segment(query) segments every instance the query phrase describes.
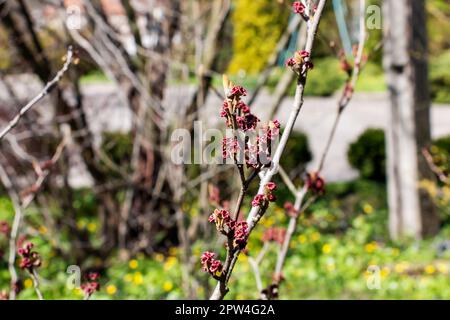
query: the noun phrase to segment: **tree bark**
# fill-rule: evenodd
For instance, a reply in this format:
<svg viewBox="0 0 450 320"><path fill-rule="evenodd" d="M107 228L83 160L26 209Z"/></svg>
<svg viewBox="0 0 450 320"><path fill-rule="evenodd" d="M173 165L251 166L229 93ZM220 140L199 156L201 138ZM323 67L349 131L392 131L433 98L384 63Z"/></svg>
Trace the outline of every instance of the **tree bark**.
<svg viewBox="0 0 450 320"><path fill-rule="evenodd" d="M418 184L421 179L432 179L432 175L426 164L420 150L429 145L431 139L430 128L430 99L428 83L428 65L425 2L421 0L387 0L383 2L384 18L384 39L385 43L384 66L386 71L391 104L391 108L387 138L387 161L389 216L389 227L391 238L396 239L406 236L411 236L417 239L437 233L439 225L439 219L431 198L424 192L419 189Z"/></svg>

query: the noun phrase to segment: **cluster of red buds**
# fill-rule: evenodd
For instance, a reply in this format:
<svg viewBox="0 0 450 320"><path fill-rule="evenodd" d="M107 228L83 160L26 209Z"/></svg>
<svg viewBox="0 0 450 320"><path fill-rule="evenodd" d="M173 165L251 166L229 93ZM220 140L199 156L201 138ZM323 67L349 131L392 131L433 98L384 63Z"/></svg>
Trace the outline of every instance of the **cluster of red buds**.
<svg viewBox="0 0 450 320"><path fill-rule="evenodd" d="M201 262L203 271L207 272L214 276L218 276L222 273L223 266L220 260L216 260L215 258L215 254L211 252L207 251L202 254L201 258Z"/></svg>
<svg viewBox="0 0 450 320"><path fill-rule="evenodd" d="M290 202L286 202L284 205L284 209L285 209L287 214L291 217L294 217L298 216L299 211L295 209L294 204Z"/></svg>
<svg viewBox="0 0 450 320"><path fill-rule="evenodd" d="M250 108L240 99L248 94L247 93L246 89L241 86L236 86L231 84L231 88L228 89L227 97L223 103L222 108L220 115L226 119L227 127L235 129L240 129L246 131L252 130L256 128L257 124L260 120L254 115L250 112Z"/></svg>
<svg viewBox="0 0 450 320"><path fill-rule="evenodd" d="M248 234L248 224L244 221L237 221L232 218L229 211L224 209L215 209L213 213L210 215L209 220L210 223L215 223L217 231L224 235L228 238L233 240L234 247L231 249L238 248L243 249L246 245Z"/></svg>
<svg viewBox="0 0 450 320"><path fill-rule="evenodd" d="M271 227L267 229L263 235L262 240L263 242L272 241L282 244L284 241L286 234L286 229L281 227Z"/></svg>
<svg viewBox="0 0 450 320"><path fill-rule="evenodd" d="M300 14L305 21L308 21L310 18L308 11L305 5L300 1L295 1L293 4L292 8L294 13L296 14ZM317 8L317 7L315 4L313 7L313 12L316 12Z"/></svg>
<svg viewBox="0 0 450 320"><path fill-rule="evenodd" d="M310 53L307 51L303 50L301 51L297 51L294 55L293 57L289 58L285 61L286 66L291 67L293 71L294 71L298 74L304 74L306 71L314 68L314 66L310 59Z"/></svg>
<svg viewBox="0 0 450 320"><path fill-rule="evenodd" d="M251 139L247 135L243 140L237 133L237 131L245 134L254 133L260 120L258 117L251 113L250 107L242 101L242 97L247 95L246 89L241 86L235 85L224 76L224 89L226 94L226 98L222 106L220 116L226 119L226 126L234 130L234 136L230 137L224 138L222 142L222 159L233 159L236 161L241 161L239 151L243 153L242 162L245 158L246 167L260 168L264 165L269 165L271 160L272 142L279 136L280 130L280 124L278 120L271 121L261 129L259 133L254 135L255 139Z"/></svg>
<svg viewBox="0 0 450 320"><path fill-rule="evenodd" d="M22 247L18 249L18 253L21 257L20 265L19 265L21 269L27 270L31 273L34 271L32 270L41 266L41 260L39 255L36 251L32 251L33 246L34 247L33 243L27 243Z"/></svg>
<svg viewBox="0 0 450 320"><path fill-rule="evenodd" d="M279 120L272 120L274 121L269 121L268 125L264 126L261 131L259 136L257 135L254 143L247 141L245 148L245 159L247 167L259 168L265 165L267 166L271 163L272 144L280 134L280 128L281 126Z"/></svg>
<svg viewBox="0 0 450 320"><path fill-rule="evenodd" d="M87 281L80 286L84 293L85 297L85 299L89 299L92 295L95 292L100 290L100 286L99 281L98 281L100 277L99 273L95 272L89 272L86 276Z"/></svg>
<svg viewBox="0 0 450 320"><path fill-rule="evenodd" d="M269 202L273 202L276 201L276 197L273 192L276 190L277 186L274 182L268 182L265 187L265 193L263 194L257 194L254 198L251 203L253 207L263 207L267 206Z"/></svg>
<svg viewBox="0 0 450 320"><path fill-rule="evenodd" d="M311 173L307 173L307 177L306 182L308 190L309 190L318 195L323 195L325 192L325 182L321 175L317 172L313 172Z"/></svg>
<svg viewBox="0 0 450 320"><path fill-rule="evenodd" d="M3 235L8 236L10 232L10 227L7 221L0 221L0 234L5 234Z"/></svg>

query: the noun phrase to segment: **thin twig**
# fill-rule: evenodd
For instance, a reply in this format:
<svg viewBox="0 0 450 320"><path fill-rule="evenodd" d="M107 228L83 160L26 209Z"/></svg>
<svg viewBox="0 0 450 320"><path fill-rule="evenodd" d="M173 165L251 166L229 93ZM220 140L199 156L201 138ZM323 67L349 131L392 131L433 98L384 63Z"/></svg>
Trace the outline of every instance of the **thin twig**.
<svg viewBox="0 0 450 320"><path fill-rule="evenodd" d="M319 172L322 170L327 156L333 140L342 114L348 105L351 100L353 96L356 84L359 77L362 66L363 55L366 38L365 15L365 0L360 0L360 32L359 37L358 50L354 60L354 64L353 71L351 77L347 81L338 104L338 107L335 119L323 153L318 167L317 172Z"/></svg>
<svg viewBox="0 0 450 320"><path fill-rule="evenodd" d="M40 290L40 284L37 272L33 267L33 269L30 273L31 278L32 278L34 289L39 299L40 300L44 300L42 293Z"/></svg>
<svg viewBox="0 0 450 320"><path fill-rule="evenodd" d="M422 148L422 153L428 165L434 174L438 177L441 182L445 184L449 184L450 181L448 176L446 176L444 172L434 163L433 158L430 152L425 148L423 150Z"/></svg>
<svg viewBox="0 0 450 320"><path fill-rule="evenodd" d="M74 58L73 54L73 50L71 46L70 46L67 53L65 62L62 68L52 80L46 84L41 92L37 95L29 102L19 110L19 112L0 133L0 140L2 140L4 136L8 134L19 122L26 112L28 111L48 94L56 85L62 78L63 76L69 68L72 63Z"/></svg>

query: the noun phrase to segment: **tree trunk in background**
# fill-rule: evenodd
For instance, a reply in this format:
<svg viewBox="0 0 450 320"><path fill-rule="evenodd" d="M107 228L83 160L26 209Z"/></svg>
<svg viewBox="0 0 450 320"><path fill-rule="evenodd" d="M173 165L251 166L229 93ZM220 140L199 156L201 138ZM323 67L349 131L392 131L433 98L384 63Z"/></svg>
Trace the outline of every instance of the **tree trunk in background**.
<svg viewBox="0 0 450 320"><path fill-rule="evenodd" d="M429 146L430 140L430 97L428 83L426 17L424 0L385 0L383 4L384 16L384 39L385 43L384 64L387 77L391 103L390 121L387 137L387 162L388 184L389 218L390 235L394 239L406 236L411 236L417 239L427 235L435 234L439 227L439 219L432 200L425 191L419 190L418 184L421 179L433 179L431 174L421 153L422 148Z"/></svg>

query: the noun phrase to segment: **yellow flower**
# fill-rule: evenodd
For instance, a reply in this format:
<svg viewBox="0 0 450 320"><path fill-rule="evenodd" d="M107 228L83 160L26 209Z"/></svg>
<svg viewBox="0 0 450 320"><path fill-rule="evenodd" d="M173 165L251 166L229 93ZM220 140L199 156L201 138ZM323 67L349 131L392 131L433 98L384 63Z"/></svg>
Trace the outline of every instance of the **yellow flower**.
<svg viewBox="0 0 450 320"><path fill-rule="evenodd" d="M244 254L243 254L239 256L238 259L239 261L243 263L247 263L248 261L248 256Z"/></svg>
<svg viewBox="0 0 450 320"><path fill-rule="evenodd" d="M262 223L264 227L268 228L272 226L275 222L273 218L271 216L270 218L266 218Z"/></svg>
<svg viewBox="0 0 450 320"><path fill-rule="evenodd" d="M320 233L316 231L317 232L313 232L310 237L310 240L313 242L317 242L320 238Z"/></svg>
<svg viewBox="0 0 450 320"><path fill-rule="evenodd" d="M112 285L108 285L106 288L106 291L108 295L112 295L116 294L117 290L117 287L115 285L111 284Z"/></svg>
<svg viewBox="0 0 450 320"><path fill-rule="evenodd" d="M448 266L446 264L442 263L438 263L437 266L438 271L443 274L448 274Z"/></svg>
<svg viewBox="0 0 450 320"><path fill-rule="evenodd" d="M363 209L366 214L370 214L373 213L373 207L369 204L365 204L363 208Z"/></svg>
<svg viewBox="0 0 450 320"><path fill-rule="evenodd" d="M383 279L387 277L390 273L390 269L387 267L383 267L380 273L380 274Z"/></svg>
<svg viewBox="0 0 450 320"><path fill-rule="evenodd" d="M77 287L79 288L74 288L73 290L74 294L78 295L79 296L85 295L84 294L81 288Z"/></svg>
<svg viewBox="0 0 450 320"><path fill-rule="evenodd" d="M436 271L436 269L434 265L427 265L424 270L426 272L424 273L430 274L430 275L435 273Z"/></svg>
<svg viewBox="0 0 450 320"><path fill-rule="evenodd" d="M156 253L158 254L155 254L155 260L158 262L163 262L164 260L164 255L160 253Z"/></svg>
<svg viewBox="0 0 450 320"><path fill-rule="evenodd" d="M163 285L163 290L166 292L168 292L172 290L173 288L173 283L170 281L165 281Z"/></svg>
<svg viewBox="0 0 450 320"><path fill-rule="evenodd" d="M25 280L24 283L24 287L27 288L27 289L32 287L33 286L33 282L32 279L29 278Z"/></svg>
<svg viewBox="0 0 450 320"><path fill-rule="evenodd" d="M372 242L365 245L365 251L368 253L372 253L376 250L378 246L376 242Z"/></svg>
<svg viewBox="0 0 450 320"><path fill-rule="evenodd" d="M93 222L92 222L88 224L87 227L88 231L92 233L96 232L97 228L97 224Z"/></svg>
<svg viewBox="0 0 450 320"><path fill-rule="evenodd" d="M304 235L302 234L298 236L298 241L301 243L299 244L303 244L307 242L307 237Z"/></svg>
<svg viewBox="0 0 450 320"><path fill-rule="evenodd" d="M164 270L167 271L171 269L172 269L172 267L176 264L177 260L178 259L172 256L170 256L170 258L169 256L164 264Z"/></svg>
<svg viewBox="0 0 450 320"><path fill-rule="evenodd" d="M133 259L129 261L129 268L134 269L138 268L138 264L139 265L137 260L135 259Z"/></svg>
<svg viewBox="0 0 450 320"><path fill-rule="evenodd" d="M143 277L141 273L140 272L136 272L135 274L134 272L133 279L133 283L137 285L141 285L143 282Z"/></svg>
<svg viewBox="0 0 450 320"><path fill-rule="evenodd" d="M332 248L330 244L324 244L322 248L322 252L325 254L329 254L332 250Z"/></svg>
<svg viewBox="0 0 450 320"><path fill-rule="evenodd" d="M40 226L39 228L39 232L44 235L47 234L48 230L45 226Z"/></svg>

